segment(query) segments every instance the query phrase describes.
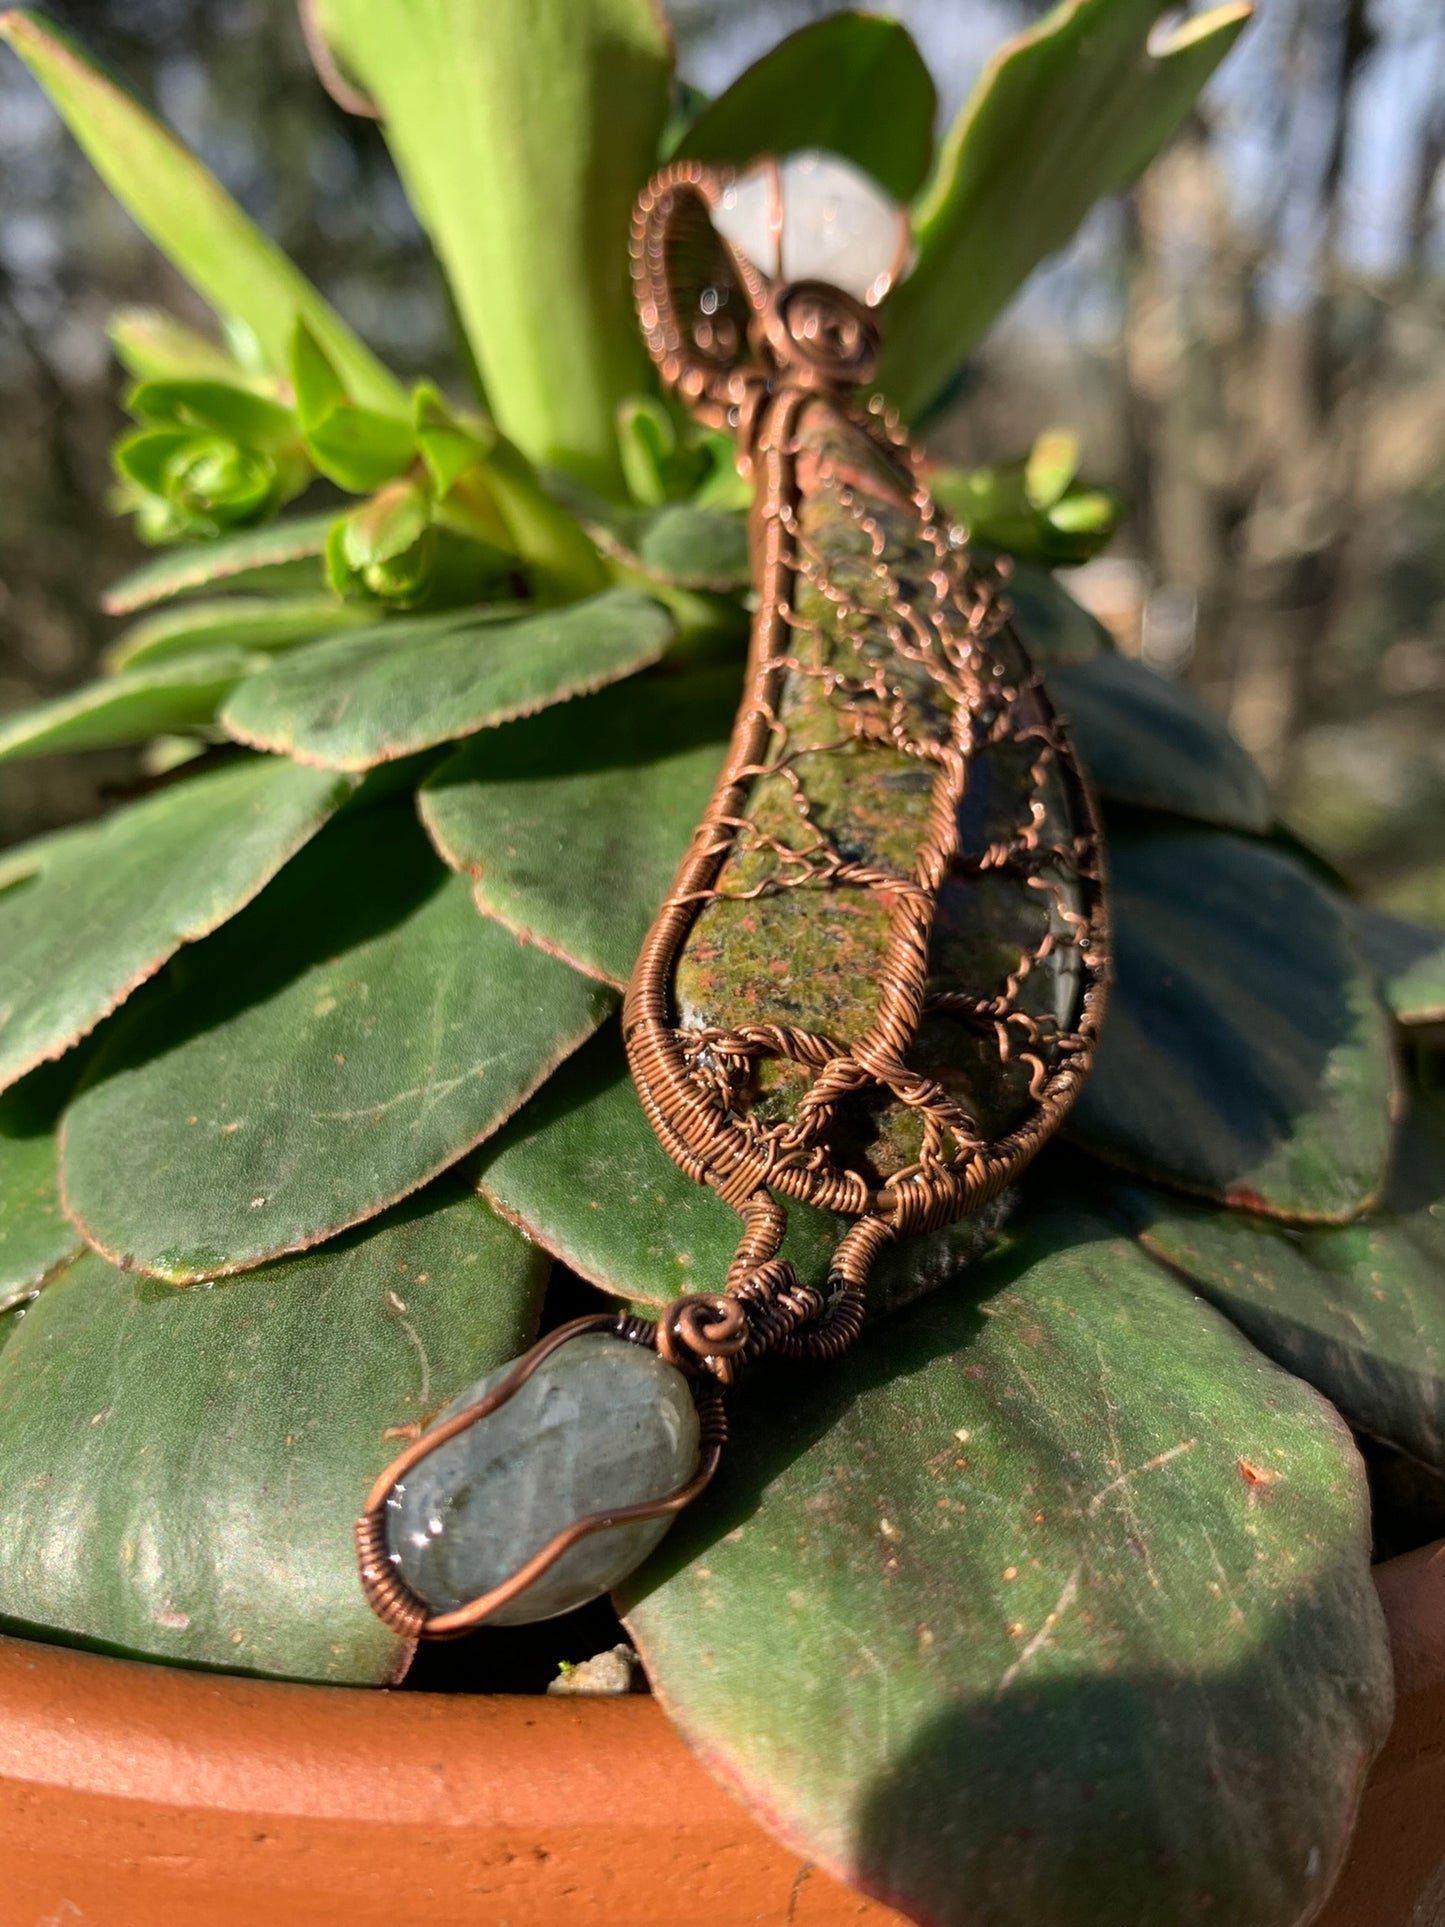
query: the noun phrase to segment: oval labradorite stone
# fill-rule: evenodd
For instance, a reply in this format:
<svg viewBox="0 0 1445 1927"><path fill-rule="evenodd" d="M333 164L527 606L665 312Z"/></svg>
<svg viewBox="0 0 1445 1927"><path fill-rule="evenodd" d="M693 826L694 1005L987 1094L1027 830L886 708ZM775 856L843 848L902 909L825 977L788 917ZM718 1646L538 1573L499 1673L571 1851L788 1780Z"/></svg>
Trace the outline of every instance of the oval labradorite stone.
<svg viewBox="0 0 1445 1927"><path fill-rule="evenodd" d="M691 1479L699 1459L698 1413L685 1377L648 1348L599 1333L586 1333L562 1345L505 1404L419 1462L393 1491L387 1507L387 1538L392 1557L407 1583L436 1612L451 1611L483 1595L519 1569L560 1531L584 1515L664 1497ZM515 1600L489 1617L487 1624L516 1625L568 1612L620 1582L663 1538L673 1515L599 1530L580 1540ZM478 1382L446 1409L445 1417L482 1397L511 1367L506 1365Z"/></svg>

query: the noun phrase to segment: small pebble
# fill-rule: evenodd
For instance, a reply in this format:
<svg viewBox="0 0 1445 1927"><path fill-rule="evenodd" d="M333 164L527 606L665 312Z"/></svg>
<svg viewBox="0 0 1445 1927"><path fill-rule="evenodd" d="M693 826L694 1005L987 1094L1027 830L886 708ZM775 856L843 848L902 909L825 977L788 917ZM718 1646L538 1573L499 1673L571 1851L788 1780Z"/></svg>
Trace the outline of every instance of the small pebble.
<svg viewBox="0 0 1445 1927"><path fill-rule="evenodd" d="M626 1695L637 1689L640 1663L637 1653L627 1644L618 1645L576 1665L563 1664L558 1676L546 1687L547 1695L565 1696Z"/></svg>

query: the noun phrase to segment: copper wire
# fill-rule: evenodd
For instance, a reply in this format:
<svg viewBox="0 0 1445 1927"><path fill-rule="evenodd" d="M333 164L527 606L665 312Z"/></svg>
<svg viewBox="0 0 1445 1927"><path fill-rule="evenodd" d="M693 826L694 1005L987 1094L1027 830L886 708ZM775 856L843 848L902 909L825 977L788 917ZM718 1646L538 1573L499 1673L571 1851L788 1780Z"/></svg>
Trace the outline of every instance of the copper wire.
<svg viewBox="0 0 1445 1927"><path fill-rule="evenodd" d="M631 255L643 332L662 377L706 424L731 427L755 484L752 537L759 589L746 682L726 766L635 966L623 1010L631 1071L645 1111L669 1156L744 1214L744 1232L725 1287L746 1304L754 1331L745 1356L772 1348L806 1356L808 1331L830 1351L857 1331L868 1264L887 1238L937 1227L988 1204L1056 1130L1084 1081L1102 1013L1109 961L1098 826L1092 800L1037 674L1016 688L977 676L978 651L1008 620L997 586L972 568L919 478L919 462L896 418L876 396L860 407L851 393L870 374L878 336L868 311L821 284L767 284L753 266L702 225L731 177L689 161L662 172L638 199ZM935 770L928 821L911 876L893 876L827 857L819 837L796 848L761 839L785 868L744 894L817 882L889 893L890 930L871 1024L851 1048L768 1021L698 1034L679 1029L673 1013L673 974L700 911L719 894L719 875L749 831L749 800L760 773L788 771L779 718L783 679L807 667L794 652L798 574L831 599L841 622L881 625L899 656L922 666L954 703L948 741L913 743L897 706L892 725L861 711L854 729L928 758ZM958 813L979 748L1032 736L1038 743L1022 832L973 863L1043 883L1079 955L1080 1007L1070 1028L1049 1027L1016 1004L1021 985L1062 940L1052 923L994 998L982 1000L963 987L929 993L928 966L935 905L958 856ZM926 1010L967 1009L999 1040L1000 1063L1026 1062L1031 1111L991 1142L943 1090L906 1061ZM922 604L889 578L885 532L846 477L800 474L797 431L804 407L830 406L879 453L934 565ZM924 1149L917 1164L874 1183L828 1153L839 1101L872 1086L920 1114ZM880 572L880 604L858 609L801 540L799 510L808 486L828 481L855 515ZM789 1269L774 1262L783 1231L774 1192L859 1219L838 1251L831 1298L801 1296ZM814 1072L791 1121L764 1127L746 1111L730 1069L772 1055ZM749 305L753 365L729 364L698 334L691 306L703 257L715 305ZM1071 849L1040 851L1041 786L1049 770L1062 772L1077 828ZM1084 907L1072 912L1049 872L1070 876ZM844 709L851 702L837 674L829 684Z"/></svg>
<svg viewBox="0 0 1445 1927"><path fill-rule="evenodd" d="M355 1531L362 1585L375 1612L404 1639L454 1637L490 1619L590 1532L679 1511L710 1482L727 1434L721 1394L742 1366L766 1355L821 1362L841 1355L863 1327L869 1270L888 1243L979 1210L1012 1181L1062 1121L1088 1072L1106 995L1109 949L1100 835L1092 798L1036 672L1009 680L988 652L1009 621L1002 576L974 570L956 533L939 518L899 419L876 395L859 404L853 392L872 375L879 334L868 309L820 283L773 285L716 234L709 217L730 176L686 161L656 176L638 200L632 228L632 264L642 331L661 375L705 425L733 433L740 468L755 479L751 534L758 594L745 685L724 770L640 954L624 1000L623 1031L639 1100L665 1151L691 1180L711 1186L743 1219L722 1292L681 1297L652 1320L631 1313L576 1320L541 1339L486 1396L414 1440L376 1481ZM436 1613L406 1585L386 1545L385 1505L417 1462L506 1403L562 1343L598 1330L656 1351L688 1376L699 1411L700 1457L692 1478L664 1498L574 1520L496 1588L459 1609ZM767 1019L698 1031L680 1028L673 1013L673 974L700 913L719 896L728 859L747 848L768 852L775 869L743 898L803 886L869 892L890 908L873 1020L852 1044ZM782 719L784 682L793 675L817 675L852 740L874 740L933 768L927 824L908 874L842 857L815 822L794 757ZM991 996L962 985L929 987L929 955L939 897L946 884L1005 873L1040 893L1046 929ZM907 1061L926 1013L947 1012L1028 1072L1029 1112L992 1140L940 1084ZM839 1159L834 1144L840 1104L872 1090L918 1115L922 1142L916 1162L874 1181ZM945 735L916 734L882 664L856 675L827 667L820 631L801 615L800 584L826 603L839 632L927 675L949 708ZM1033 746L1015 831L963 860L958 819L976 757L1009 742ZM863 538L873 594L862 602L804 537L801 510L811 489L829 487ZM823 1288L802 1283L781 1253L787 1213L777 1194L850 1217ZM804 410L827 409L882 462L882 476L864 485L799 444ZM1022 1008L1020 988L1065 943L1078 954L1078 1007L1067 1024ZM764 1059L787 1061L809 1075L791 1117L765 1125L750 1112L743 1084ZM749 806L760 777L776 776L796 816L797 844L754 827ZM886 504L929 558L925 579L905 585L893 573L881 510ZM1063 847L1044 844L1044 782L1060 774L1076 829Z"/></svg>

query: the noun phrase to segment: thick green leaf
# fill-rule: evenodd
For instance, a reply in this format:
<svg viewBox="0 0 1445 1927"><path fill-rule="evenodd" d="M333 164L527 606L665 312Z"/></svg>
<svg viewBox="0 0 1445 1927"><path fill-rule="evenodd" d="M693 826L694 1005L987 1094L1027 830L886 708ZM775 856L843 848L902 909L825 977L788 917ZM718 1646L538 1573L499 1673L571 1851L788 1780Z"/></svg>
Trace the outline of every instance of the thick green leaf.
<svg viewBox="0 0 1445 1927"><path fill-rule="evenodd" d="M357 1582L350 1528L370 1483L399 1448L388 1429L417 1421L529 1342L546 1262L475 1199L447 1184L395 1212L368 1233L215 1287L182 1291L117 1270L89 1252L46 1288L0 1357L0 1452L8 1469L8 1523L0 1548L0 1611L9 1627L178 1663L323 1680L387 1684L405 1667L406 1649L367 1608Z"/></svg>
<svg viewBox="0 0 1445 1927"><path fill-rule="evenodd" d="M290 408L238 381L206 376L188 375L140 382L129 394L126 405L138 419L159 424L216 429L239 444L264 446L292 439L296 433L296 419Z"/></svg>
<svg viewBox="0 0 1445 1927"><path fill-rule="evenodd" d="M1207 1211L1154 1194L1130 1191L1124 1196L1147 1249L1181 1271L1265 1352L1325 1393L1353 1426L1445 1472L1445 1098L1418 1099L1401 1128L1390 1179L1379 1207L1362 1221L1345 1227L1288 1232L1241 1214Z"/></svg>
<svg viewBox="0 0 1445 1927"><path fill-rule="evenodd" d="M108 614L125 615L171 598L225 582L232 587L268 587L281 572L301 572L306 586L318 590L325 584L320 563L335 516L332 512L317 516L303 517L211 541L191 542L168 550L112 586L102 600Z"/></svg>
<svg viewBox="0 0 1445 1927"><path fill-rule="evenodd" d="M647 576L678 587L726 592L747 586L751 577L746 519L740 515L673 502L645 514L619 518L610 546L604 535L600 544L624 562L634 563Z"/></svg>
<svg viewBox="0 0 1445 1927"><path fill-rule="evenodd" d="M869 173L899 202L909 202L925 181L932 155L936 94L930 74L907 30L897 21L859 12L841 12L806 25L777 44L700 113L679 142L676 157L743 166L758 156L818 148L841 154Z"/></svg>
<svg viewBox="0 0 1445 1927"><path fill-rule="evenodd" d="M210 723L220 702L259 661L240 649L229 647L176 657L83 686L77 691L0 720L0 761L135 742L159 734Z"/></svg>
<svg viewBox="0 0 1445 1927"><path fill-rule="evenodd" d="M0 1096L0 1308L9 1309L17 1295L30 1291L80 1248L81 1240L64 1216L58 1198L55 1130L60 1110L74 1086L75 1070L69 1062L61 1067L41 1069Z"/></svg>
<svg viewBox="0 0 1445 1927"><path fill-rule="evenodd" d="M196 290L223 316L242 319L253 331L272 368L285 370L290 333L297 316L303 317L341 369L356 396L374 406L406 408L402 388L276 246L258 230L211 174L119 84L96 67L71 37L38 14L18 10L0 17L0 31L42 85L111 191Z"/></svg>
<svg viewBox="0 0 1445 1927"><path fill-rule="evenodd" d="M1107 492L1069 483L1078 446L1071 433L1058 429L1041 435L1027 459L972 469L937 469L928 477L935 500L962 523L975 542L1054 567L1082 564L1101 549L1111 536L1122 514L1120 502Z"/></svg>
<svg viewBox="0 0 1445 1927"><path fill-rule="evenodd" d="M741 1220L716 1194L686 1178L661 1149L636 1097L616 1027L610 1024L480 1151L471 1166L481 1191L500 1212L594 1285L637 1304L663 1304L682 1293L719 1290L738 1242ZM797 1208L786 1253L809 1278L822 1275L844 1225L827 1214Z"/></svg>
<svg viewBox="0 0 1445 1927"><path fill-rule="evenodd" d="M1429 1024L1445 1021L1445 933L1403 920L1352 900L1345 912L1362 954L1380 979L1382 995L1397 1019L1406 1025Z"/></svg>
<svg viewBox="0 0 1445 1927"><path fill-rule="evenodd" d="M354 779L302 769L275 759L250 759L178 782L96 824L10 853L6 881L17 880L0 895L0 1089L75 1044L182 946L208 934L246 904L318 829L354 787Z"/></svg>
<svg viewBox="0 0 1445 1927"><path fill-rule="evenodd" d="M375 621L374 612L346 605L328 595L287 598L232 596L186 602L141 620L123 632L106 653L110 668L130 670L178 656L193 656L203 650L234 648L246 651L276 651Z"/></svg>
<svg viewBox="0 0 1445 1927"><path fill-rule="evenodd" d="M1393 1072L1388 1022L1347 935L1342 903L1279 850L1220 832L1181 830L1111 838L1116 979L1096 1062L1069 1124L1072 1134L1091 1149L1135 1172L1237 1206L1302 1221L1346 1219L1362 1211L1381 1186L1389 1149Z"/></svg>
<svg viewBox="0 0 1445 1927"><path fill-rule="evenodd" d="M1084 767L1100 793L1129 804L1171 812L1246 832L1265 833L1274 819L1267 786L1256 765L1212 711L1188 690L1123 655L1110 653L1085 664L1050 666L1047 679L1050 692L1063 714Z"/></svg>
<svg viewBox="0 0 1445 1927"><path fill-rule="evenodd" d="M649 0L493 0L481 9L470 0L412 0L407 6L377 6L370 0L320 0L319 18L344 67L379 105L399 169L444 266L498 422L534 461L555 461L599 485L619 480L613 415L621 399L645 385L645 360L633 315L627 271L627 235L632 199L653 167L666 111L670 50L665 21Z"/></svg>
<svg viewBox="0 0 1445 1927"><path fill-rule="evenodd" d="M478 738L441 764L423 783L419 800L423 823L445 862L472 877L477 906L523 937L596 977L623 986L720 772L739 691L736 669L637 678L583 701L561 705Z"/></svg>
<svg viewBox="0 0 1445 1927"><path fill-rule="evenodd" d="M1327 1891L1345 1848L1365 1768L1389 1726L1391 1689L1385 1633L1368 1572L1367 1507L1360 1467L1341 1422L1317 1396L1263 1359L1221 1319L1097 1222L1043 1217L979 1271L973 1292L946 1292L881 1325L828 1372L778 1366L733 1402L731 1443L716 1482L629 1585L624 1614L658 1696L693 1750L795 1850L934 1927L1165 1927L1207 1918L1216 1927L1297 1927Z"/></svg>
<svg viewBox="0 0 1445 1927"><path fill-rule="evenodd" d="M575 478L555 469L546 475L548 489L583 526L598 548L626 573L679 588L726 593L749 585L751 577L747 522L742 512L674 501L643 510L629 510L578 483Z"/></svg>
<svg viewBox="0 0 1445 1927"><path fill-rule="evenodd" d="M640 1307L662 1305L681 1293L719 1291L740 1238L740 1218L713 1192L690 1181L662 1150L636 1097L617 1028L609 1024L478 1154L471 1167L480 1189L499 1211L591 1283ZM976 1257L996 1229L996 1213L988 1212L940 1232L908 1239L882 1254L870 1283L870 1303L876 1311L902 1304L956 1277L960 1266ZM790 1201L783 1254L805 1282L822 1285L847 1220Z"/></svg>
<svg viewBox="0 0 1445 1927"><path fill-rule="evenodd" d="M436 863L407 807L348 814L289 866L260 898L115 1027L64 1122L61 1182L67 1209L92 1243L112 1260L180 1282L239 1269L318 1242L409 1195L495 1130L596 1026L615 1002L612 994L477 916L465 883Z"/></svg>
<svg viewBox="0 0 1445 1927"><path fill-rule="evenodd" d="M671 640L672 626L663 607L637 591L618 589L576 604L506 620L502 612L481 611L400 621L322 643L280 660L255 677L222 712L221 723L234 738L323 767L360 770L533 712L616 681L658 660Z"/></svg>
<svg viewBox="0 0 1445 1927"><path fill-rule="evenodd" d="M908 417L934 399L1034 267L1066 242L1097 198L1126 189L1172 135L1250 16L1248 0L1232 0L1186 20L1159 44L1163 0L1062 0L1045 17L1002 47L986 68L943 145L936 174L916 213L918 261L890 301L881 385Z"/></svg>
<svg viewBox="0 0 1445 1927"><path fill-rule="evenodd" d="M358 406L349 396L343 378L304 319L298 316L290 343L290 368L297 409L308 451L320 472L352 493L366 493L400 473L413 459L417 449L408 404L402 414Z"/></svg>
<svg viewBox="0 0 1445 1927"><path fill-rule="evenodd" d="M1070 594L1052 573L1041 566L1010 558L1005 593L1014 613L1016 625L1032 657L1041 664L1087 662L1114 651L1114 642L1102 623Z"/></svg>

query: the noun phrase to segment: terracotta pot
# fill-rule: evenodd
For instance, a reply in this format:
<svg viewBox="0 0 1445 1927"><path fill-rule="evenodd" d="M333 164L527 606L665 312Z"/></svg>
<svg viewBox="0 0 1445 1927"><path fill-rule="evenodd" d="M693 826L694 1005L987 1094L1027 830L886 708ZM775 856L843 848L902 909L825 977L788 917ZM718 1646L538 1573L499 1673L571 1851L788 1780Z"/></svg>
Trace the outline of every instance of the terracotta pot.
<svg viewBox="0 0 1445 1927"><path fill-rule="evenodd" d="M410 1918L434 1927L765 1927L887 1927L901 1917L848 1891L772 1842L694 1763L651 1700L482 1699L315 1688L190 1673L0 1639L0 1771L7 1824L2 1921L15 1927L386 1927ZM1383 1566L1378 1575L1397 1659L1401 1703L1392 1739L1370 1778L1352 1856L1320 1927L1437 1927L1445 1920L1445 1545Z"/></svg>

